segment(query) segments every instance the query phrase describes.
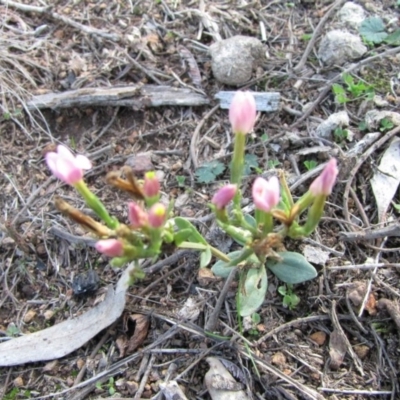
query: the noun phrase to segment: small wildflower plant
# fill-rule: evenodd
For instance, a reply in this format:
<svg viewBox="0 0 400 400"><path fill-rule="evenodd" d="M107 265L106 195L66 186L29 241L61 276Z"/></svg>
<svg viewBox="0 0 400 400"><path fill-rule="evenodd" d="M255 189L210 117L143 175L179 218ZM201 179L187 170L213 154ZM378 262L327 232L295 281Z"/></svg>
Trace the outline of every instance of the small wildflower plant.
<svg viewBox="0 0 400 400"><path fill-rule="evenodd" d="M333 188L338 172L336 159L329 160L321 174L312 182L308 191L295 202L287 185L283 171L277 170L275 175L267 179L257 176L252 185L252 198L255 209L254 215L244 214L241 208L242 192L241 186L244 168L246 135L253 130L256 119L256 104L252 93L239 91L235 95L230 106L229 117L234 135L234 151L231 167L230 182L219 189L212 198L210 206L220 227L239 244L239 249L227 254L210 245L192 223L185 218L172 216L172 204L167 205L160 203L160 184L154 172L146 173L142 184L126 166L121 172L110 172L106 178L107 183L130 194L133 200L127 205L128 221L121 222L109 215L105 207L86 185L83 178L83 171L91 167L90 161L82 155L75 156L63 145L58 146L57 151L46 153L46 163L55 176L76 189L102 222L95 221L57 196L55 203L59 210L99 238L96 247L97 251L111 258L111 265L120 267L133 262L135 266L131 275L131 283L145 276L139 265L139 259L158 257L161 253L163 244L173 244L179 248L193 249L200 252L200 268L209 267L212 261L211 269L216 276L226 278L235 266L239 268L240 277L237 295L238 313L242 316L252 315L263 303L268 288L267 269L288 286L315 278L318 272L300 253L285 251L284 238L300 239L311 234L317 226L323 214L325 203Z"/></svg>

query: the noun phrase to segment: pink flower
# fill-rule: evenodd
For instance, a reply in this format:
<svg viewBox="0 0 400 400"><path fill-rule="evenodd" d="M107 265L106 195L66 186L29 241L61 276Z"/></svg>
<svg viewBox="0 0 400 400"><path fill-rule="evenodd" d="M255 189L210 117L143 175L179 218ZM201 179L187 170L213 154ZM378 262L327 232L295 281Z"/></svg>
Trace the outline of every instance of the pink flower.
<svg viewBox="0 0 400 400"><path fill-rule="evenodd" d="M335 158L331 158L321 173L311 184L309 189L311 193L315 196L323 195L326 196L330 195L338 174L337 161Z"/></svg>
<svg viewBox="0 0 400 400"><path fill-rule="evenodd" d="M83 169L90 169L92 165L89 159L83 155L79 155L75 156L71 153L69 149L62 145L58 145L57 152L48 152L45 156L46 161L49 168L56 177L68 184L73 185L80 181L83 177Z"/></svg>
<svg viewBox="0 0 400 400"><path fill-rule="evenodd" d="M115 239L104 239L106 240L101 240L96 243L95 246L96 250L103 254L108 256L111 257L117 257L122 256L124 251L123 246L123 245L119 240Z"/></svg>
<svg viewBox="0 0 400 400"><path fill-rule="evenodd" d="M229 110L229 119L234 133L246 134L253 130L256 118L256 103L253 94L250 92L237 91L232 100Z"/></svg>
<svg viewBox="0 0 400 400"><path fill-rule="evenodd" d="M229 184L220 188L214 195L211 201L215 206L217 209L221 210L225 208L233 199L237 191L237 185L233 184Z"/></svg>
<svg viewBox="0 0 400 400"><path fill-rule="evenodd" d="M150 226L154 228L160 228L164 223L166 219L166 209L164 205L160 203L156 203L150 208L148 216Z"/></svg>
<svg viewBox="0 0 400 400"><path fill-rule="evenodd" d="M269 212L279 203L280 193L280 189L278 177L274 176L269 179L269 180L259 177L254 181L252 189L252 194L254 203L256 208L265 212Z"/></svg>
<svg viewBox="0 0 400 400"><path fill-rule="evenodd" d="M128 218L131 224L131 225L134 229L143 227L144 226L148 224L148 216L144 209L136 203L132 202L131 201L128 205Z"/></svg>
<svg viewBox="0 0 400 400"><path fill-rule="evenodd" d="M152 171L147 173L146 172L143 187L143 192L145 197L147 198L151 198L159 195L160 191L160 184L158 180L154 171Z"/></svg>

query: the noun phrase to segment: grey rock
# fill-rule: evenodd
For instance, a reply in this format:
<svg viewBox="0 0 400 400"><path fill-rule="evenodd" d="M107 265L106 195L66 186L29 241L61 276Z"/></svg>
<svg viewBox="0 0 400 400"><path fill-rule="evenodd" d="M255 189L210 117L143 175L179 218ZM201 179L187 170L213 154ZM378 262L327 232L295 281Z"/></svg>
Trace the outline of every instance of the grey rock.
<svg viewBox="0 0 400 400"><path fill-rule="evenodd" d="M212 58L212 70L215 78L220 82L228 85L237 86L242 85L251 79L253 70L260 66L266 59L264 46L257 38L238 35L227 39L219 41L210 46L209 50Z"/></svg>
<svg viewBox="0 0 400 400"><path fill-rule="evenodd" d="M343 6L338 13L339 20L344 24L354 29L358 29L361 23L366 17L365 11L362 6L353 2L346 2Z"/></svg>
<svg viewBox="0 0 400 400"><path fill-rule="evenodd" d="M328 32L322 40L319 47L318 56L325 65L341 65L348 61L359 59L367 52L367 47L362 42L360 37L345 30L335 30Z"/></svg>

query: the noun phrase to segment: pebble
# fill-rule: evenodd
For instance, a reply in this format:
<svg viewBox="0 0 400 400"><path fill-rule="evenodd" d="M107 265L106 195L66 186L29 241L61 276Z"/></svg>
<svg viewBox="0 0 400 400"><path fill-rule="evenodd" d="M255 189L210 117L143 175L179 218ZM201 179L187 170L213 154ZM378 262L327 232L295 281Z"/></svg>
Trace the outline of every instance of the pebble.
<svg viewBox="0 0 400 400"><path fill-rule="evenodd" d="M219 41L211 45L209 49L212 60L212 69L215 79L221 83L234 86L238 86L242 85L251 79L253 71L257 69L262 62L266 60L266 50L262 42L255 38L239 35L227 39Z"/></svg>

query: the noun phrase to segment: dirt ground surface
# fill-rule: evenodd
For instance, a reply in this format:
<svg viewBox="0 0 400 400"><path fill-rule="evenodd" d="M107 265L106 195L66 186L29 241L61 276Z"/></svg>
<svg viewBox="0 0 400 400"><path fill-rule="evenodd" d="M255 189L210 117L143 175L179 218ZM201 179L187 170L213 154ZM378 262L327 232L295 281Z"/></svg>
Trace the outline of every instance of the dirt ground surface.
<svg viewBox="0 0 400 400"><path fill-rule="evenodd" d="M159 384L175 379L188 399L211 399L203 380L209 368L205 358L213 356L230 361L238 381L252 399L400 399L400 287L398 193L394 196L382 223L370 183L384 151L400 131L396 123L365 130L363 123L366 112L379 106L362 96L341 104L336 101L331 84L341 82L341 73L347 69L354 79L367 83L384 102L379 111L400 111L394 83L400 76L399 48L385 44L368 44L368 52L359 60L339 66L325 67L316 56L320 39L338 23L336 13L345 2L338 0L250 1L126 0L58 1L24 0L19 3L1 0L0 67L1 98L0 131L0 241L0 342L36 332L82 314L103 300L107 285L115 284L123 270L109 266L108 259L95 251L87 233L60 214L53 205L56 194L85 212L85 206L75 191L51 176L42 155L59 142L92 159L95 167L84 176L88 184L120 221L126 221L128 196L105 185L104 176L129 164L140 178L145 170L154 169L162 182L163 198L175 200L174 214L187 217L222 251L233 251L236 246L218 235L208 204L214 191L228 180L228 168L209 184L199 182L196 168L214 159L228 166L232 149L227 111L220 108L213 95L222 90L237 90L214 79L208 47L218 39L241 35L262 39L259 27L265 27L264 44L268 57L241 89L281 93L279 110L259 113L254 133L248 138L247 149L254 163L243 183L244 200L249 200L250 186L256 176L277 167L284 169L295 196L301 196L318 172L307 167L310 161L318 166L333 156L338 159L340 174L320 226L310 238L285 243L288 249L303 252L313 248L318 278L292 288L301 301L293 310L283 305L278 278L270 276L267 296L255 320L239 325L235 307L236 280L229 289L213 333L204 330L224 285L224 279L199 277L197 253L166 249L160 260L145 261L146 277L129 289L123 316L80 348L59 359L0 368L0 394L3 399L52 398L65 399L104 398L163 399ZM107 105L85 104L34 109L28 105L34 96L83 89L120 87L129 85L182 88L207 100L200 106L147 104L128 106L110 101ZM316 127L332 114L344 110L349 114L352 139L339 129L330 140L315 137ZM395 0L357 1L369 14L391 19L392 28L399 25L400 7ZM375 140L354 157L350 152L367 134L378 132ZM182 311L189 298L192 305L189 314Z"/></svg>

